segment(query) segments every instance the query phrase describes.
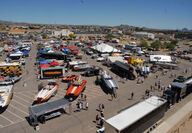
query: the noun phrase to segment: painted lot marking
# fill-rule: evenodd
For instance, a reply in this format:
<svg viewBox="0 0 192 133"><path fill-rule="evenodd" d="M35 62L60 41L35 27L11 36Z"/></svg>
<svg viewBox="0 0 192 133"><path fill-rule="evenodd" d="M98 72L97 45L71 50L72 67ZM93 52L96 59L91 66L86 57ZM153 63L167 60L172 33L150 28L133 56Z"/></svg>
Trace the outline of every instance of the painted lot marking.
<svg viewBox="0 0 192 133"><path fill-rule="evenodd" d="M29 104L31 104L31 102L29 102L16 95L13 96L15 96L19 99Z"/></svg>
<svg viewBox="0 0 192 133"><path fill-rule="evenodd" d="M0 116L10 122L11 124L13 123L15 123L6 117L2 115L0 115Z"/></svg>
<svg viewBox="0 0 192 133"><path fill-rule="evenodd" d="M9 124L4 126L0 125L0 128L5 128L12 125L17 124L24 121L25 120L21 121L15 122L11 124Z"/></svg>
<svg viewBox="0 0 192 133"><path fill-rule="evenodd" d="M16 114L8 110L6 110L6 111L15 116L23 121L25 120Z"/></svg>
<svg viewBox="0 0 192 133"><path fill-rule="evenodd" d="M30 115L26 112L25 112L22 110L12 105L8 105L14 108L27 115Z"/></svg>
<svg viewBox="0 0 192 133"><path fill-rule="evenodd" d="M26 93L33 96L39 92L37 91L38 92L29 91L25 91L21 94Z"/></svg>
<svg viewBox="0 0 192 133"><path fill-rule="evenodd" d="M15 101L17 100L12 99L12 101L17 103L18 104L22 105L23 107L27 108L29 107L25 105L20 103L21 102Z"/></svg>
<svg viewBox="0 0 192 133"><path fill-rule="evenodd" d="M31 100L35 100L34 99L21 93L18 95L21 95Z"/></svg>

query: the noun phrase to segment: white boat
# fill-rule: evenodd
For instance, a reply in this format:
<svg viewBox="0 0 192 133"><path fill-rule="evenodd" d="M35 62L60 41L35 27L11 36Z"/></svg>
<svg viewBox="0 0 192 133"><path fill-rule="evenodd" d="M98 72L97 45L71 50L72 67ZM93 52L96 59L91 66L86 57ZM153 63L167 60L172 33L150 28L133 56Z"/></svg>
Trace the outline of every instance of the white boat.
<svg viewBox="0 0 192 133"><path fill-rule="evenodd" d="M57 91L59 85L55 82L49 82L48 85L47 85L41 89L38 93L34 98L34 101L37 101L38 105L39 104L43 102L48 101L51 97L52 96L56 95Z"/></svg>
<svg viewBox="0 0 192 133"><path fill-rule="evenodd" d="M6 86L0 86L0 107L2 107L2 108L7 106L10 102L11 98L12 100L13 94L13 85L8 85Z"/></svg>
<svg viewBox="0 0 192 133"><path fill-rule="evenodd" d="M108 89L113 90L114 89L118 89L119 87L117 83L113 77L105 71L103 71L101 75L101 80L105 85Z"/></svg>
<svg viewBox="0 0 192 133"><path fill-rule="evenodd" d="M23 76L14 76L16 77L12 77L7 79L0 80L0 85L10 85L15 83L19 81L22 77Z"/></svg>

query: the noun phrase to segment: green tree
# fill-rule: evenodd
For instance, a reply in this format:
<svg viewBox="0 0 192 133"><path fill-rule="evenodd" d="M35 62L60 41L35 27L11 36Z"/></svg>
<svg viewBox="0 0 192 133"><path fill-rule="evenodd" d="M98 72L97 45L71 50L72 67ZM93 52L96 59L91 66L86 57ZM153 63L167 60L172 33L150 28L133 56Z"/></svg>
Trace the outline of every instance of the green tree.
<svg viewBox="0 0 192 133"><path fill-rule="evenodd" d="M0 30L5 30L6 28L7 27L0 26Z"/></svg>
<svg viewBox="0 0 192 133"><path fill-rule="evenodd" d="M162 43L160 47L163 49L167 48L167 45L170 43L164 42L163 45Z"/></svg>
<svg viewBox="0 0 192 133"><path fill-rule="evenodd" d="M167 49L169 49L171 51L175 49L176 45L172 43L171 43L167 45Z"/></svg>
<svg viewBox="0 0 192 133"><path fill-rule="evenodd" d="M74 33L70 33L69 36L72 40L75 36L75 34Z"/></svg>
<svg viewBox="0 0 192 133"><path fill-rule="evenodd" d="M176 45L178 42L178 40L172 40L171 43L172 44Z"/></svg>
<svg viewBox="0 0 192 133"><path fill-rule="evenodd" d="M108 34L104 37L107 39L117 38L115 36L111 34Z"/></svg>
<svg viewBox="0 0 192 133"><path fill-rule="evenodd" d="M146 47L144 48L148 47L148 45L146 41L145 40L141 40L140 43L140 47Z"/></svg>
<svg viewBox="0 0 192 133"><path fill-rule="evenodd" d="M152 48L156 50L158 50L160 48L161 44L161 42L159 41L154 41L151 45Z"/></svg>
<svg viewBox="0 0 192 133"><path fill-rule="evenodd" d="M47 37L46 33L45 35L44 33L42 36L43 39L46 39Z"/></svg>

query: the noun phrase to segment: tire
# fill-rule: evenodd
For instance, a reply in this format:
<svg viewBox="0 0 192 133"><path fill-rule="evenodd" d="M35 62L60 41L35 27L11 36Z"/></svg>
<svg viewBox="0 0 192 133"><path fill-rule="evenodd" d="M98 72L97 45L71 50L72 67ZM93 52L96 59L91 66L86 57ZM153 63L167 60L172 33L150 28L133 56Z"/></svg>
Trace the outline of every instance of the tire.
<svg viewBox="0 0 192 133"><path fill-rule="evenodd" d="M73 101L73 98L71 97L70 96L69 101Z"/></svg>
<svg viewBox="0 0 192 133"><path fill-rule="evenodd" d="M45 117L43 114L41 117L40 115L40 122L43 124L46 122Z"/></svg>

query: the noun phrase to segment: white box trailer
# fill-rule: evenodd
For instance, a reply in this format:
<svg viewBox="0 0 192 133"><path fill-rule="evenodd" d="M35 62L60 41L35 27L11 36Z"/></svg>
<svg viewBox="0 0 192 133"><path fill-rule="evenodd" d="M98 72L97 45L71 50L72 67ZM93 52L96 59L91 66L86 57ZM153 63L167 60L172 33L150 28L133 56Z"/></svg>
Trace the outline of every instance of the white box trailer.
<svg viewBox="0 0 192 133"><path fill-rule="evenodd" d="M157 122L163 117L165 112L167 109L167 101L157 96L153 96L143 101L138 103L122 111L118 114L110 118L105 121L105 133L142 133L146 131L146 130Z"/></svg>
<svg viewBox="0 0 192 133"><path fill-rule="evenodd" d="M165 55L150 55L149 60L151 62L164 62L168 63L172 62L171 56Z"/></svg>
<svg viewBox="0 0 192 133"><path fill-rule="evenodd" d="M110 66L117 61L126 62L124 59L124 57L120 56L108 56L107 58L106 56L105 62L107 66Z"/></svg>

